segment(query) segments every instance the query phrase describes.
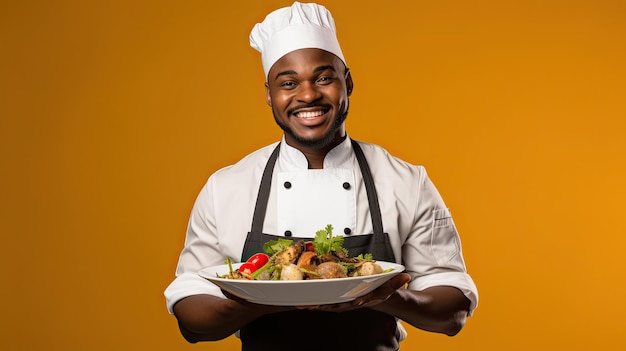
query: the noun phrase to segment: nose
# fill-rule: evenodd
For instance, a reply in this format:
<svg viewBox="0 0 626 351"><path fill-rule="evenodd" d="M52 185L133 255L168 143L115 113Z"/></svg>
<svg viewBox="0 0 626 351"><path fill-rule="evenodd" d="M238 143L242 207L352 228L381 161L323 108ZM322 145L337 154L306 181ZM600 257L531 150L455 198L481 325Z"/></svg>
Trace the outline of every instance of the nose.
<svg viewBox="0 0 626 351"><path fill-rule="evenodd" d="M304 82L299 85L296 98L299 102L309 103L317 100L322 96L316 84L309 82Z"/></svg>

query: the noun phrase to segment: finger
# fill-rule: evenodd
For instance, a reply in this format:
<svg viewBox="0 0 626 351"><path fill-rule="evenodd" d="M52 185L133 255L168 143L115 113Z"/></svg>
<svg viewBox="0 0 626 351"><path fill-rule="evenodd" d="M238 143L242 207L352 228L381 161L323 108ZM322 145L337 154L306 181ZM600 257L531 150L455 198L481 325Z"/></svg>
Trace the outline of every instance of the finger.
<svg viewBox="0 0 626 351"><path fill-rule="evenodd" d="M351 305L356 306L365 307L378 304L388 299L390 295L394 293L397 290L405 286L411 279L410 275L405 273L401 273L386 282L378 288L373 291L354 300Z"/></svg>
<svg viewBox="0 0 626 351"><path fill-rule="evenodd" d="M387 281L378 288L373 291L367 295L376 296L383 296L387 297L398 289L404 287L410 280L410 274L402 273L395 276Z"/></svg>
<svg viewBox="0 0 626 351"><path fill-rule="evenodd" d="M352 305L352 302L345 302L343 303L332 304L322 305L318 306L318 310L322 311L335 312L341 312L351 310L356 308Z"/></svg>
<svg viewBox="0 0 626 351"><path fill-rule="evenodd" d="M405 273L400 273L392 278L388 281L389 285L395 290L396 290L405 286L411 280L411 276L409 274Z"/></svg>

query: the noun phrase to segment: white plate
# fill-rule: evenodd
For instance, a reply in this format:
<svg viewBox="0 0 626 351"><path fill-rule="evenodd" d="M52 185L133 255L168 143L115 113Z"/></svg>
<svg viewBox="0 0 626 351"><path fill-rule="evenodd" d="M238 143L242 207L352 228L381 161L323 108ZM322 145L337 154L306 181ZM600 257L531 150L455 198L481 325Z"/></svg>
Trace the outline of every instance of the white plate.
<svg viewBox="0 0 626 351"><path fill-rule="evenodd" d="M404 266L394 263L378 261L383 270L392 269L391 271L379 274L367 276L330 279L298 280L279 281L275 280L268 281L260 280L241 280L220 278L216 276L227 274L229 270L228 265L215 266L202 269L197 273L202 277L209 280L224 290L234 295L254 303L270 305L289 306L297 306L316 305L347 302L370 292L404 270ZM233 270L238 268L241 263L232 264Z"/></svg>

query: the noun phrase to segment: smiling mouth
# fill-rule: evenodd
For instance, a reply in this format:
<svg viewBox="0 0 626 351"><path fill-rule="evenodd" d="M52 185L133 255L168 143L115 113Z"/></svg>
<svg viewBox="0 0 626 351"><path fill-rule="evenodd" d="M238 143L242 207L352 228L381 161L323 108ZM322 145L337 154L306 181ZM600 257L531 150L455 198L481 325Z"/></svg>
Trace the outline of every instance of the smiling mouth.
<svg viewBox="0 0 626 351"><path fill-rule="evenodd" d="M294 113L294 116L305 119L312 119L321 116L325 114L327 110L325 109L320 109L322 110L308 111L302 111Z"/></svg>

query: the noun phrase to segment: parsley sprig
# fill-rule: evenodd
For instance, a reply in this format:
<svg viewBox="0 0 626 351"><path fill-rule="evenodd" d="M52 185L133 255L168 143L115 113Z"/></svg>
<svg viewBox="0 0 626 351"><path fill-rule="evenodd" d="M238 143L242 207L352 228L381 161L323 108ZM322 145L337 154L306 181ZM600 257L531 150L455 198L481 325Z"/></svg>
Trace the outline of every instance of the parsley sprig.
<svg viewBox="0 0 626 351"><path fill-rule="evenodd" d="M263 250L269 255L274 255L282 251L291 245L293 241L288 239L279 239L275 240L271 240L263 244Z"/></svg>
<svg viewBox="0 0 626 351"><path fill-rule="evenodd" d="M319 256L327 255L333 251L343 251L347 253L343 246L344 237L340 236L333 236L332 234L333 226L329 223L324 229L317 231L313 243L315 250L316 254Z"/></svg>

